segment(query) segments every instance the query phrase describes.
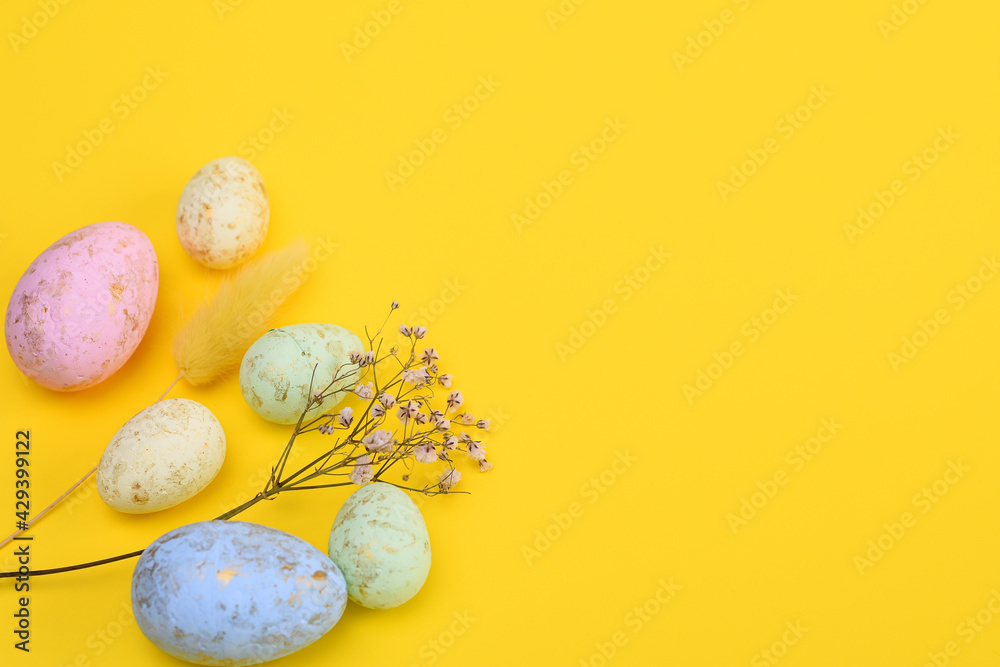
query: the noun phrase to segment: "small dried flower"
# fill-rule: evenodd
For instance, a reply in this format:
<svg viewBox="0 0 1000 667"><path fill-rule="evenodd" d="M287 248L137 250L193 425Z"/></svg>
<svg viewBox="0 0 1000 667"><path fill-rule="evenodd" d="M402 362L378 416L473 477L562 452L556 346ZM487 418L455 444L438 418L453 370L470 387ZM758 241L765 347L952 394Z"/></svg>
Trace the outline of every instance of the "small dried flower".
<svg viewBox="0 0 1000 667"><path fill-rule="evenodd" d="M371 457L367 455L363 455L357 459L349 476L350 481L359 486L366 484L373 478L374 472L371 463Z"/></svg>
<svg viewBox="0 0 1000 667"><path fill-rule="evenodd" d="M368 452L385 452L391 450L392 446L392 433L384 429L378 429L367 435L361 440Z"/></svg>
<svg viewBox="0 0 1000 667"><path fill-rule="evenodd" d="M319 407L323 400L337 393L336 389L321 390L312 384L308 403L303 406L302 420L311 415L319 415L306 430L317 430L324 436L333 435L325 453L287 478L288 482L272 478L264 492L311 487L303 484L318 475L346 468L338 473L349 477L350 483L361 486L375 481L393 462L404 461L395 477L410 481L419 465L443 463L432 468L435 478L427 484L419 483L428 495L452 492L463 476L453 467L460 451L476 463L481 472L490 471L494 464L486 459L487 452L483 442L473 439L476 429L489 431L490 419L478 419L465 410L462 391L452 390L453 376L439 369L440 356L435 347L417 348L417 342L429 334L424 326L399 325L399 332L408 338L409 348L387 342L383 334L388 318L360 349L349 350L346 376L339 371L337 381L341 383L353 374L355 379L337 395L349 390L360 399L360 403L351 401L354 406L326 411ZM392 355L399 364L383 371L380 362ZM395 410L401 422L384 423ZM392 312L399 308L399 301L391 302ZM364 377L371 366L371 378Z"/></svg>
<svg viewBox="0 0 1000 667"><path fill-rule="evenodd" d="M456 469L449 469L442 474L440 478L439 483L441 490L446 492L455 486L461 479L461 473Z"/></svg>
<svg viewBox="0 0 1000 667"><path fill-rule="evenodd" d="M449 394L446 402L448 406L449 410L456 409L462 405L464 401L464 398L461 391L454 391Z"/></svg>
<svg viewBox="0 0 1000 667"><path fill-rule="evenodd" d="M425 383L425 378L423 373L418 369L409 368L403 371L402 376L403 380L411 384L418 386Z"/></svg>
<svg viewBox="0 0 1000 667"><path fill-rule="evenodd" d="M468 442L467 451L468 456L474 460L481 461L485 459L486 453L485 449L479 442L473 441L469 443Z"/></svg>
<svg viewBox="0 0 1000 667"><path fill-rule="evenodd" d="M437 455L436 450L433 444L429 443L415 446L413 451L416 459L418 462L427 464L435 462L437 459Z"/></svg>
<svg viewBox="0 0 1000 667"><path fill-rule="evenodd" d="M418 411L418 404L411 400L404 405L401 404L398 408L397 413L398 418L404 421L415 418Z"/></svg>

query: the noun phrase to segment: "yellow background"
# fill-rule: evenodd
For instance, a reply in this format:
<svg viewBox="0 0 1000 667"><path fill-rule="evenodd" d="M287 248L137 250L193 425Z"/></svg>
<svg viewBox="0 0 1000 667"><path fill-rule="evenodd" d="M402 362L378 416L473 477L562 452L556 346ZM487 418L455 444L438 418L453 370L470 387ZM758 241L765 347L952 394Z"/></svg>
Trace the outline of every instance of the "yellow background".
<svg viewBox="0 0 1000 667"><path fill-rule="evenodd" d="M37 253L71 229L103 220L126 220L149 234L160 256L161 282L156 312L140 349L112 379L82 393L56 394L23 379L11 361L0 364L5 452L0 462L3 533L13 526L14 430L31 428L33 501L44 505L92 465L121 423L156 399L175 374L169 350L172 333L220 277L187 258L176 240L173 215L181 188L202 164L227 154L249 157L245 141L268 128L276 109L295 117L252 157L270 189L273 216L264 249L280 248L296 236L330 237L340 246L281 314L280 323L326 321L355 329L379 324L391 299L402 302L399 320L424 324L473 413L495 417L488 450L496 470L483 476L465 466L464 494L421 503L432 538L435 565L420 596L396 611L369 611L351 604L330 635L279 664L472 665L923 665L933 656L962 667L1000 662L1000 621L986 606L1000 585L998 398L1000 280L990 281L961 310L949 295L1000 250L996 4L909 0L910 17L892 33L893 0L831 3L753 0L670 3L591 0L557 22L558 0L470 3L401 0L391 22L349 59L343 49L388 0L341 3L186 0L167 3L67 2L49 19L33 0L8 0L0 13L4 148L0 172L0 284L7 295ZM229 459L209 489L180 507L151 516L123 516L102 505L90 482L35 529L33 568L52 567L138 549L173 527L214 516L255 491L289 431L254 416L231 378L203 389L181 384L170 394L202 401L218 415L229 437ZM13 650L10 581L0 587L0 662L36 665L180 665L147 642L126 614L132 561L33 582L31 654ZM279 498L240 517L285 529L323 549L334 514L348 491L337 489ZM907 190L852 244L844 228L898 178ZM724 202L717 184L771 137L780 148ZM440 127L447 139L393 190L384 175ZM889 358L941 308L950 318L911 360L894 368ZM959 139L915 182L903 169L949 126ZM573 180L529 226L511 220L565 169ZM69 174L53 167L106 118L114 128ZM787 457L815 435L826 417L843 426L800 470ZM813 86L833 93L789 138L775 124L808 101ZM457 128L444 115L476 90L481 76L500 84ZM147 66L167 74L124 119L115 103L143 82ZM580 162L578 150L599 136L608 119L628 125L596 160ZM725 11L732 20L683 68L675 58ZM751 334L781 289L798 300L754 341ZM952 461L969 469L933 504L914 497L943 478ZM684 397L701 370L719 376L703 396ZM916 521L898 540L882 534L907 511ZM869 568L857 564L880 537L890 548ZM659 271L643 273L652 246L671 254ZM709 368L736 341L744 347L729 369ZM744 499L761 505L744 525L732 523ZM671 579L681 590L663 605L654 596ZM592 328L584 323L610 299L613 312ZM453 637L455 613L476 619ZM627 453L638 461L614 473L615 457ZM647 279L637 291L621 287L627 275ZM448 281L460 285L460 296L444 304ZM985 607L978 631L962 623ZM635 606L657 611L638 624ZM9 545L0 555L5 570L13 564Z"/></svg>

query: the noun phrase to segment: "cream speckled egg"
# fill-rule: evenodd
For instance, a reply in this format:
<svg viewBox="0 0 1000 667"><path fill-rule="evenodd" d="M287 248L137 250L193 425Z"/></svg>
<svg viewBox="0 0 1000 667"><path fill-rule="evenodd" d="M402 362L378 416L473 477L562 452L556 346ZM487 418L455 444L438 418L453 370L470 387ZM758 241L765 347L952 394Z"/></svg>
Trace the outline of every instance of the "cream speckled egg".
<svg viewBox="0 0 1000 667"><path fill-rule="evenodd" d="M428 577L431 564L431 551L428 532L420 511L405 492L389 484L378 482L361 487L350 495L337 513L329 539L329 555L341 570L347 583L348 596L353 602L368 608L385 609L399 606L417 594Z"/></svg>
<svg viewBox="0 0 1000 667"><path fill-rule="evenodd" d="M242 360L239 377L241 391L245 401L260 416L275 423L288 424L296 423L307 403L314 365L318 364L313 385L314 391L323 389L332 382L336 374L343 378L332 388L337 390L316 409L316 415L331 409L344 398L356 382L358 366L350 362L350 351L365 349L359 337L343 327L322 323L309 323L271 329L251 345Z"/></svg>
<svg viewBox="0 0 1000 667"><path fill-rule="evenodd" d="M225 157L213 161L201 168L189 181L181 194L176 213L176 229L181 246L193 259L210 268L221 269L233 267L250 258L263 242L267 232L270 212L267 190L261 176L251 163L239 157Z"/></svg>
<svg viewBox="0 0 1000 667"><path fill-rule="evenodd" d="M212 481L222 466L226 450L225 434L219 421L207 407L193 400L178 398L160 401L141 411L120 428L105 449L99 463L96 475L97 490L102 500L111 507L124 513L149 513L172 507L196 495Z"/></svg>

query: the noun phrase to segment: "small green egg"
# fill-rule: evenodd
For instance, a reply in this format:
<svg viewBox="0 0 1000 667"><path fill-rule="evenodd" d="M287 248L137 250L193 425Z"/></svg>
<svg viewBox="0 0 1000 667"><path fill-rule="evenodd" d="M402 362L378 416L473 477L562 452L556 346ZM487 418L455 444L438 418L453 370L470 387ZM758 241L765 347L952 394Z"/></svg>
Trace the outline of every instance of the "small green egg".
<svg viewBox="0 0 1000 667"><path fill-rule="evenodd" d="M387 609L401 605L416 595L427 579L431 564L431 550L427 528L420 511L405 492L390 484L376 482L357 489L344 503L336 516L329 539L329 556L337 565L345 577L349 599L366 608Z"/></svg>
<svg viewBox="0 0 1000 667"><path fill-rule="evenodd" d="M345 397L357 381L359 366L350 362L350 351L364 351L365 347L357 335L340 326L322 323L309 323L271 329L251 345L243 358L239 376L241 392L245 401L260 416L275 423L288 424L296 423L307 404L311 379L313 391L323 390L338 376L342 378L330 388L335 391L316 409L316 416L331 409Z"/></svg>

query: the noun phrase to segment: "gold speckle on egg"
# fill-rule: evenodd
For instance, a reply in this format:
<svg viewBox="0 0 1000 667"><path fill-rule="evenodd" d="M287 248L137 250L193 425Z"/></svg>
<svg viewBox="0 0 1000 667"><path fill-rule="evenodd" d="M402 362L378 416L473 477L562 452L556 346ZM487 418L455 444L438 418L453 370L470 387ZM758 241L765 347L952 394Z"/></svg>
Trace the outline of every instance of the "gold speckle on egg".
<svg viewBox="0 0 1000 667"><path fill-rule="evenodd" d="M228 568L217 572L217 579L224 585L228 585L230 581L233 577L237 576L238 573Z"/></svg>

